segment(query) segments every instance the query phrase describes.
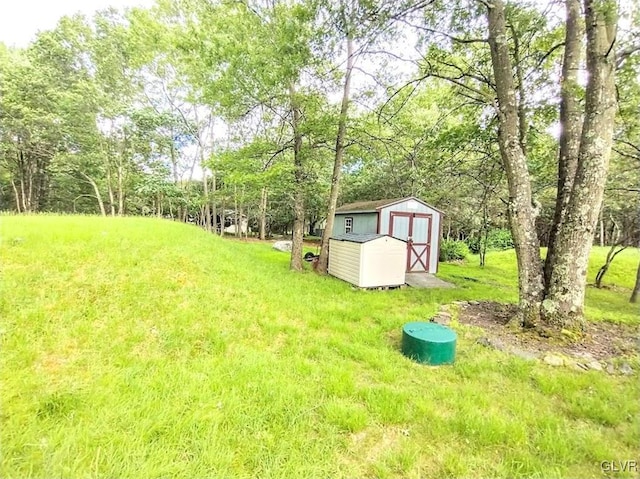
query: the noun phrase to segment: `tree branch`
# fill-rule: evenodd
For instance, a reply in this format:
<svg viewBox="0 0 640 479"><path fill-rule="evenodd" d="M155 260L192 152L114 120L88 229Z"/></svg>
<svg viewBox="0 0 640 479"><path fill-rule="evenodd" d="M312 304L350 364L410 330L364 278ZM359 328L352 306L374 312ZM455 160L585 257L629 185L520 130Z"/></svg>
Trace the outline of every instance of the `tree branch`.
<svg viewBox="0 0 640 479"><path fill-rule="evenodd" d="M640 42L630 46L618 52L616 59L616 66L618 69L621 68L625 61L632 55L640 50Z"/></svg>
<svg viewBox="0 0 640 479"><path fill-rule="evenodd" d="M401 22L409 26L418 30L447 38L451 40L456 43L463 44L488 43L488 38L460 38L444 32L420 25L414 24L407 20L402 19Z"/></svg>

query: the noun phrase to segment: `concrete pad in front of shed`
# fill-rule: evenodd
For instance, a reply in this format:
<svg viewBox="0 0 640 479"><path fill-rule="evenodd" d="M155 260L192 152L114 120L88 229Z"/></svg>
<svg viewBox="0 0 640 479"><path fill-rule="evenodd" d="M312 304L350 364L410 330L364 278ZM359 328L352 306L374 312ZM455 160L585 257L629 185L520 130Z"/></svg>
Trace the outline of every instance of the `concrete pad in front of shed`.
<svg viewBox="0 0 640 479"><path fill-rule="evenodd" d="M414 273L406 273L405 278L405 282L410 286L416 288L453 288L456 286L454 284L444 281L431 274L422 272L418 272Z"/></svg>

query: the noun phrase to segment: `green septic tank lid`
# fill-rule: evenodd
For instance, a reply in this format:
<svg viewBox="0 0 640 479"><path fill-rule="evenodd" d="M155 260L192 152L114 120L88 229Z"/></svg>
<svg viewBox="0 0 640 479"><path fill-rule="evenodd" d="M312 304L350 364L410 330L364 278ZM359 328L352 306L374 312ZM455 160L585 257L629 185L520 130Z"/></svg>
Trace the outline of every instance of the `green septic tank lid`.
<svg viewBox="0 0 640 479"><path fill-rule="evenodd" d="M456 342L457 335L454 331L447 327L434 322L411 322L403 325L402 346L402 351L404 355L422 363L433 365L444 364L449 364L454 363Z"/></svg>

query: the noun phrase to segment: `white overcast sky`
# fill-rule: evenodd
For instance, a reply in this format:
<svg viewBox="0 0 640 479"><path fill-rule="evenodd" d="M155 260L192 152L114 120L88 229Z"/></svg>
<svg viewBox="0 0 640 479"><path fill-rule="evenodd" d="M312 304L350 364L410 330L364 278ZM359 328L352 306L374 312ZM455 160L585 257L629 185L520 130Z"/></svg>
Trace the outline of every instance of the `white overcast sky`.
<svg viewBox="0 0 640 479"><path fill-rule="evenodd" d="M152 6L154 0L0 0L0 41L10 46L24 47L35 38L36 32L53 29L61 17L74 14L80 12L90 16L96 11L111 6L118 8L137 6Z"/></svg>

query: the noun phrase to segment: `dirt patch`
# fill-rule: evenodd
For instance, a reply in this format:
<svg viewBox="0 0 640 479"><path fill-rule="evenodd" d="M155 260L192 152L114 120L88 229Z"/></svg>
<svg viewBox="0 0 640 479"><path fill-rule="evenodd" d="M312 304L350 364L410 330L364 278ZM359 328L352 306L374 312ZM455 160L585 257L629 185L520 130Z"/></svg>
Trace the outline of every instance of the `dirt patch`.
<svg viewBox="0 0 640 479"><path fill-rule="evenodd" d="M640 341L637 328L625 325L606 322L588 322L583 333L578 335L565 331L552 337L546 337L536 330L526 330L509 325L509 321L516 313L516 305L509 305L492 302L472 302L454 302L459 323L481 327L484 331L486 336L479 338L478 342L496 349L519 353L524 357L528 356L542 358L552 354L557 354L585 360L606 361L618 358L626 358L636 356L640 353ZM451 311L438 313L445 320L451 317Z"/></svg>

